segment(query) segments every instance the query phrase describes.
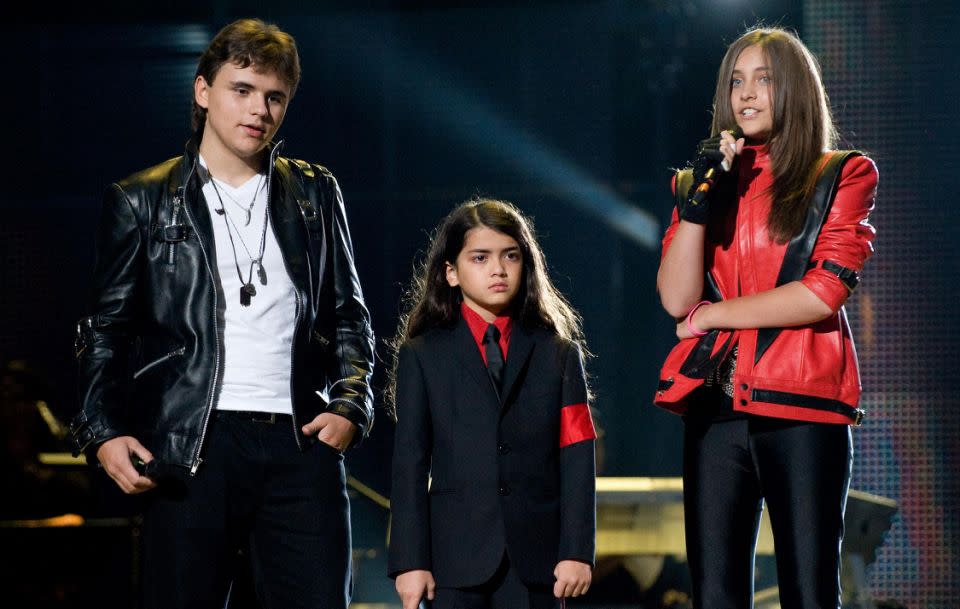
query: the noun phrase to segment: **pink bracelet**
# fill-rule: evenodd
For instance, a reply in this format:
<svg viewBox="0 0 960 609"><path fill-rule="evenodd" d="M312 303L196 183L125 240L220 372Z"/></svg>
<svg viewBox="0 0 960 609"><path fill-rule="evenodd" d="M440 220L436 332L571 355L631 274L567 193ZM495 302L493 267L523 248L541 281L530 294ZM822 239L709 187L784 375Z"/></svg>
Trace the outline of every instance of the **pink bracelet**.
<svg viewBox="0 0 960 609"><path fill-rule="evenodd" d="M688 313L686 317L686 325L689 332L695 337L702 337L708 334L708 332L698 330L693 326L692 321L693 316L698 309L702 306L712 304L710 301L704 300L696 304Z"/></svg>

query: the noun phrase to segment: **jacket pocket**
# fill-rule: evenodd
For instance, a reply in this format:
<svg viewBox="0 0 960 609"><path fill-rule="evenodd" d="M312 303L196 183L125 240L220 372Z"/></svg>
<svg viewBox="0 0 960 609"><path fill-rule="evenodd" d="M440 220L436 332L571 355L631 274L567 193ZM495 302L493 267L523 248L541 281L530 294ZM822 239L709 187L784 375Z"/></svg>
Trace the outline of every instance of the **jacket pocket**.
<svg viewBox="0 0 960 609"><path fill-rule="evenodd" d="M185 352L185 347L180 347L150 362L142 367L133 374L133 380L138 378L151 369L171 359L182 356Z"/></svg>

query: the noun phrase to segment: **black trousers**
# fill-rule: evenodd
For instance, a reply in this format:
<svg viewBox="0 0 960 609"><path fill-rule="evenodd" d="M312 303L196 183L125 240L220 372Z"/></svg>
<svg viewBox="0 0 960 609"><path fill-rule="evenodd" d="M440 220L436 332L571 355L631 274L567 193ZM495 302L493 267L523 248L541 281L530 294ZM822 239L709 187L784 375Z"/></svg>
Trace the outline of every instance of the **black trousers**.
<svg viewBox="0 0 960 609"><path fill-rule="evenodd" d="M179 484L169 480L150 493L144 513L143 536L143 577L144 607L151 608L224 608L239 567L238 552L243 552L252 572L257 597L263 609L346 609L351 591L349 507L342 454L320 442L302 454L296 446L291 418L282 415L275 424L246 420L227 414L217 414L208 433L205 459L196 477Z"/></svg>
<svg viewBox="0 0 960 609"><path fill-rule="evenodd" d="M505 553L500 565L491 579L479 586L460 588L436 587L434 602L423 605L433 609L552 609L558 606L559 601L554 598L552 586L531 586L524 583L519 577Z"/></svg>
<svg viewBox="0 0 960 609"><path fill-rule="evenodd" d="M844 513L852 463L852 442L849 426L790 421L763 417L743 416L713 420L685 419L684 460L684 503L687 553L692 579L694 608L699 609L746 609L752 607L755 548L764 498L768 506L775 547L781 608L786 609L837 609L840 605L839 567Z"/></svg>

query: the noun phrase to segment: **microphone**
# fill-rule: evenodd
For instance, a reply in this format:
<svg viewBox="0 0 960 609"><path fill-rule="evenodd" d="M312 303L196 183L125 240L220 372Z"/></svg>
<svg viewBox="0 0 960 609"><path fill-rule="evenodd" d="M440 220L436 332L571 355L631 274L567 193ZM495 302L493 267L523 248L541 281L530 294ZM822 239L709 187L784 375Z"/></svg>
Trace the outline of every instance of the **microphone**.
<svg viewBox="0 0 960 609"><path fill-rule="evenodd" d="M704 179L697 187L691 200L691 205L699 205L707 196L715 183L719 167L724 159L724 155L719 149L720 142L723 141L719 136L701 142L699 153L714 161L704 175ZM743 130L738 124L732 128L728 130L735 141L743 136Z"/></svg>

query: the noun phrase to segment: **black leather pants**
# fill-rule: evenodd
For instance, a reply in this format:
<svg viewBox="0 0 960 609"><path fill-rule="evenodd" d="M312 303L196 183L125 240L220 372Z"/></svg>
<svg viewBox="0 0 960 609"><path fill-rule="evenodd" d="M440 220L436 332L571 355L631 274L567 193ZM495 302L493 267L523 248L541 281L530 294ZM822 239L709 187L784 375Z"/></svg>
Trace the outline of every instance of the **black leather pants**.
<svg viewBox="0 0 960 609"><path fill-rule="evenodd" d="M763 500L767 502L775 545L781 608L786 609L837 609L840 604L839 566L844 512L852 462L852 441L849 426L801 422L750 416L714 420L685 420L684 501L687 551L696 609L746 609L752 607L755 547Z"/></svg>

